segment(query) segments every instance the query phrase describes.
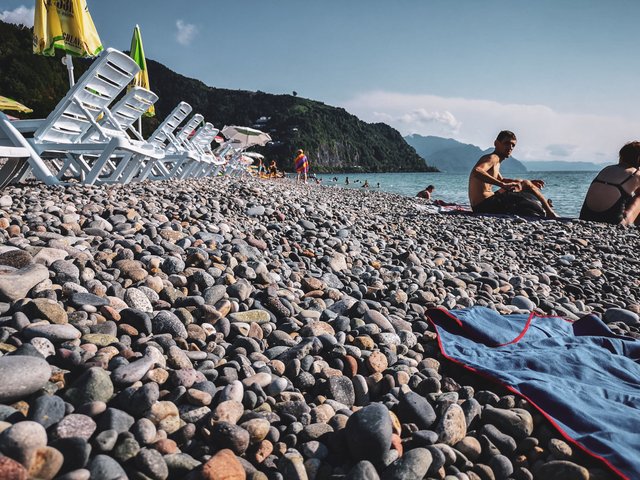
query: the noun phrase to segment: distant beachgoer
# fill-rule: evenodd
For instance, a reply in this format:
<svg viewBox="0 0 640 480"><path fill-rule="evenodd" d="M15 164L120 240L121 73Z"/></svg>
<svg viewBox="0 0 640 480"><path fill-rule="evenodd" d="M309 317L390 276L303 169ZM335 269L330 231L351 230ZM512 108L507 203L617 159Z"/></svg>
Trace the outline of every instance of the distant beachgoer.
<svg viewBox="0 0 640 480"><path fill-rule="evenodd" d="M415 195L419 198L427 199L427 200L431 199L431 195L435 188L433 185L428 185L426 188L419 192Z"/></svg>
<svg viewBox="0 0 640 480"><path fill-rule="evenodd" d="M271 161L269 168L269 176L274 178L278 176L278 171L276 161L275 159Z"/></svg>
<svg viewBox="0 0 640 480"><path fill-rule="evenodd" d="M377 182L376 187L376 188L380 188L380 182Z"/></svg>
<svg viewBox="0 0 640 480"><path fill-rule="evenodd" d="M494 142L495 151L481 157L472 170L469 179L469 200L474 213L510 214L528 216L554 218L558 217L540 191L544 184L543 180L506 179L500 173L500 164L508 158L515 147L517 142L515 134L506 130L500 132ZM498 186L499 190L493 192L492 185Z"/></svg>
<svg viewBox="0 0 640 480"><path fill-rule="evenodd" d="M361 186L361 188L369 188L369 185L368 180L365 179L364 183Z"/></svg>
<svg viewBox="0 0 640 480"><path fill-rule="evenodd" d="M348 185L349 185L349 180L348 176L346 177L345 178L345 184Z"/></svg>
<svg viewBox="0 0 640 480"><path fill-rule="evenodd" d="M259 158L258 172L258 176L261 177L267 174L267 170L263 162L263 158Z"/></svg>
<svg viewBox="0 0 640 480"><path fill-rule="evenodd" d="M580 214L580 219L613 224L630 225L635 224L640 226L640 142L635 141L626 144L619 150L619 160L617 165L610 165L601 170L592 182L587 192Z"/></svg>
<svg viewBox="0 0 640 480"><path fill-rule="evenodd" d="M307 183L307 178L309 167L309 163L307 158L302 149L296 151L296 156L294 160L295 169L297 174L297 181L300 181L301 177L305 183Z"/></svg>

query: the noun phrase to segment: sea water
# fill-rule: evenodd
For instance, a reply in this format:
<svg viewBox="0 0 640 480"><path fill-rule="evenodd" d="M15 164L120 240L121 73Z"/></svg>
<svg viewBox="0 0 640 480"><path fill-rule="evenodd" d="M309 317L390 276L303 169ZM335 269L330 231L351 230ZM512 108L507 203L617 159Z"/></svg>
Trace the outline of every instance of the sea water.
<svg viewBox="0 0 640 480"><path fill-rule="evenodd" d="M431 198L453 203L468 204L468 174L433 173L359 173L357 174L326 174L318 175L324 185L346 188L361 188L366 179L372 190L378 189L382 191L413 197L428 185L434 185L435 189ZM522 174L509 174L507 178L541 179L546 183L542 191L545 196L553 201L554 210L562 217L577 217L583 202L587 190L591 181L598 172L529 172ZM348 176L349 184L344 183ZM338 180L332 181L335 176Z"/></svg>

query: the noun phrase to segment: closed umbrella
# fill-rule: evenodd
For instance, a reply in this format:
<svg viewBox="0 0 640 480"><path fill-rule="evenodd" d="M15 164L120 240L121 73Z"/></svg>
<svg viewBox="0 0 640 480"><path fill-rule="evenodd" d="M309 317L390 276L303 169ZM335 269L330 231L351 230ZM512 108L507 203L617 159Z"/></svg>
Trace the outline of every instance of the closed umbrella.
<svg viewBox="0 0 640 480"><path fill-rule="evenodd" d="M102 45L87 6L86 0L68 0L64 1L42 0L36 0L34 20L34 34L33 49L34 53L50 56L55 56L55 50L63 50L66 55L64 61L68 70L70 87L74 85L72 56L85 57L96 57L103 49Z"/></svg>
<svg viewBox="0 0 640 480"><path fill-rule="evenodd" d="M0 95L0 110L4 111L5 110L9 110L18 111L24 113L31 113L33 110L26 106L16 101L6 97Z"/></svg>
<svg viewBox="0 0 640 480"><path fill-rule="evenodd" d="M133 35L131 43L130 56L140 68L140 70L135 76L132 83L132 86L138 86L150 90L150 85L147 66L143 46L140 29L137 24L134 29ZM155 116L155 109L152 104L149 109L144 114L144 116L151 117ZM138 118L138 130L141 136L142 134L142 119Z"/></svg>
<svg viewBox="0 0 640 480"><path fill-rule="evenodd" d="M150 85L146 61L139 25L136 25L134 29L131 46L130 56L140 68L140 71L135 76L132 83L133 86L138 86L150 90ZM155 115L155 110L153 104L144 115L150 117Z"/></svg>
<svg viewBox="0 0 640 480"><path fill-rule="evenodd" d="M234 146L246 148L256 145L264 145L271 140L271 137L266 133L259 130L247 127L235 126L225 126L221 132L229 141L233 142Z"/></svg>

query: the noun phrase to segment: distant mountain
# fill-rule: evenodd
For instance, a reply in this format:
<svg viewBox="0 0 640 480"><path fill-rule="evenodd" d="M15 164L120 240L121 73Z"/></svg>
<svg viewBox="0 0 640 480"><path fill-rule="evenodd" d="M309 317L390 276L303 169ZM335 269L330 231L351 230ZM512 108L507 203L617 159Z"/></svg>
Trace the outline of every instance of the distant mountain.
<svg viewBox="0 0 640 480"><path fill-rule="evenodd" d="M598 164L590 162L580 162L558 161L527 161L523 162L529 171L598 171L604 167L604 164Z"/></svg>
<svg viewBox="0 0 640 480"><path fill-rule="evenodd" d="M428 164L436 167L441 171L451 173L469 173L479 158L483 155L492 151L492 148L484 151L475 145L462 143L452 139L433 136L422 136L417 134L413 134L404 138ZM501 167L501 173L526 173L528 168L515 158L510 158L503 163Z"/></svg>
<svg viewBox="0 0 640 480"><path fill-rule="evenodd" d="M312 172L397 172L434 171L404 140L398 131L383 123L366 123L343 109L294 95L276 95L259 92L213 88L196 79L188 78L151 59L147 59L152 90L160 96L155 106L157 117L143 119L143 132L148 136L179 101L187 101L199 113L216 126L233 125L254 126L269 133L274 141L258 150L267 156L267 160L275 159L280 169L291 171L294 152L302 147L309 158ZM68 91L67 74L59 59L32 54L32 29L0 21L0 93L24 103L34 109L33 114L20 116L30 118L45 117ZM90 60L74 59L75 74L77 79L92 64Z"/></svg>

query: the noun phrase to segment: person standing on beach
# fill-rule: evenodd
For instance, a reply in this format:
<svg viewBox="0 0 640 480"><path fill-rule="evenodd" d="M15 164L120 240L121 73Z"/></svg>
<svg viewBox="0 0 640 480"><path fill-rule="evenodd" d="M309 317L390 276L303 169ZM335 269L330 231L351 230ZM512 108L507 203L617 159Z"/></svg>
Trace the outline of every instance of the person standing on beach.
<svg viewBox="0 0 640 480"><path fill-rule="evenodd" d="M302 176L304 183L307 183L307 178L309 167L309 163L307 158L302 149L296 151L296 156L294 160L295 169L297 174L297 181L301 181L300 180Z"/></svg>
<svg viewBox="0 0 640 480"><path fill-rule="evenodd" d="M505 179L500 173L500 167L503 161L509 158L517 142L516 136L513 132L505 130L499 133L494 143L495 151L481 157L472 170L469 179L469 200L474 213L504 214L553 218L559 218L540 191L544 184L542 180ZM492 189L493 185L500 187L495 193Z"/></svg>

